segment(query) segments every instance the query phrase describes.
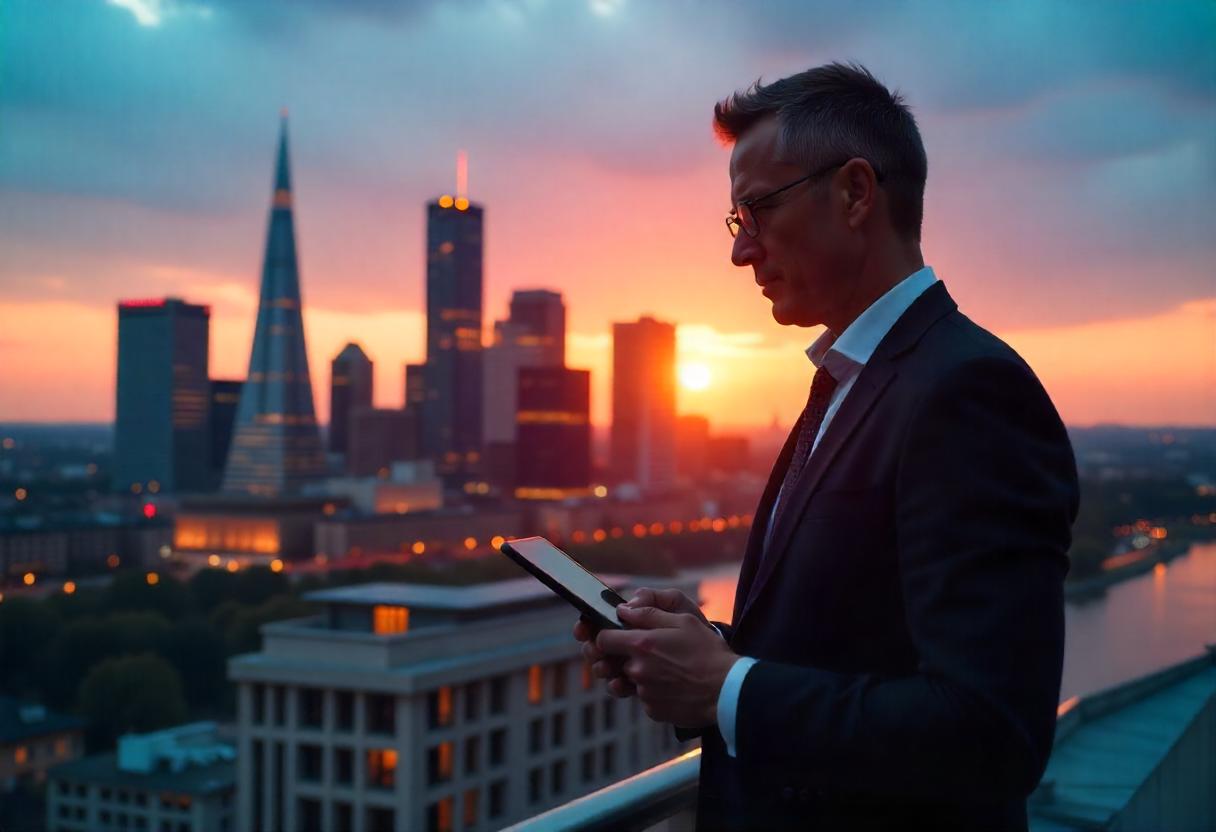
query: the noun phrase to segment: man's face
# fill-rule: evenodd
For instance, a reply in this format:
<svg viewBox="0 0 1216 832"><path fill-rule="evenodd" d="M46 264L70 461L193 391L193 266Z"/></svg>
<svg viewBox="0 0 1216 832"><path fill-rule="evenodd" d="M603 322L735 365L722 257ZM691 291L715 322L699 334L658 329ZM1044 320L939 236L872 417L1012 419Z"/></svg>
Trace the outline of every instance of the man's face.
<svg viewBox="0 0 1216 832"><path fill-rule="evenodd" d="M828 321L848 290L848 269L845 255L846 229L830 192L834 171L789 189L753 208L760 229L754 239L741 229L734 241L731 259L736 266L751 266L763 295L771 301L773 318L782 325L814 326ZM796 165L777 160L778 125L774 117L753 125L734 144L730 165L732 203L765 195L811 172Z"/></svg>

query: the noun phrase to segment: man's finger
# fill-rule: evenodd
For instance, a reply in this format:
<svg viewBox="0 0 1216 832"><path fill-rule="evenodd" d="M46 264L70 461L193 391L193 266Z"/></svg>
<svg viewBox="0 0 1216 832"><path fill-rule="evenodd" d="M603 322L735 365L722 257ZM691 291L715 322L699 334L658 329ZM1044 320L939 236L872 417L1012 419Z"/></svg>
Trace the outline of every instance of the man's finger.
<svg viewBox="0 0 1216 832"><path fill-rule="evenodd" d="M637 607L635 608L627 608L619 612L623 622L635 629L645 629L676 628L681 626L680 614L671 612L655 607Z"/></svg>
<svg viewBox="0 0 1216 832"><path fill-rule="evenodd" d="M636 590L633 596L626 604L631 607L652 606L656 606L656 591L647 587L641 587Z"/></svg>

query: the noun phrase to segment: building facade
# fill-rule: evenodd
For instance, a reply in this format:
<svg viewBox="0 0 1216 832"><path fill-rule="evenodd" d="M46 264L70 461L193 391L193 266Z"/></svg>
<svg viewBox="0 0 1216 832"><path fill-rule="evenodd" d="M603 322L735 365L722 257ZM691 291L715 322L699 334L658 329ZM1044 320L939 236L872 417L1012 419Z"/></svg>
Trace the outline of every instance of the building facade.
<svg viewBox="0 0 1216 832"><path fill-rule="evenodd" d="M374 365L360 346L353 342L346 345L331 363L330 416L328 446L330 453L347 454L349 447L352 414L356 409L372 407L374 386L373 379Z"/></svg>
<svg viewBox="0 0 1216 832"><path fill-rule="evenodd" d="M218 488L221 482L231 440L241 393L244 381L234 380L210 379L210 405L211 465L214 487Z"/></svg>
<svg viewBox="0 0 1216 832"><path fill-rule="evenodd" d="M637 322L613 324L613 361L611 447L611 467L616 482L634 484L644 492L661 492L670 488L676 476L676 405L675 382L676 329L673 324L661 322L649 317L641 317Z"/></svg>
<svg viewBox="0 0 1216 832"><path fill-rule="evenodd" d="M208 351L210 309L174 298L123 301L118 304L118 346L116 400L114 482L116 490L181 492L204 491L213 487L210 462Z"/></svg>
<svg viewBox="0 0 1216 832"><path fill-rule="evenodd" d="M354 476L387 476L394 462L411 461L419 458L419 450L417 446L417 420L415 411L407 409L373 408L356 408L349 414L350 434L347 455L347 471Z"/></svg>
<svg viewBox="0 0 1216 832"><path fill-rule="evenodd" d="M251 830L351 830L355 832L462 832L502 828L676 755L682 750L669 726L649 722L635 700L616 700L586 672L570 629L576 613L532 578L466 587L374 584L315 592L306 597L324 606L318 618L265 625L263 651L231 659L228 673L238 688L239 828ZM626 591L623 580L609 580L619 590Z"/></svg>
<svg viewBox="0 0 1216 832"><path fill-rule="evenodd" d="M120 737L117 750L80 759L52 769L48 779L46 828L51 832L234 832L235 772L234 746L219 739L216 723L199 722L144 735L128 734Z"/></svg>
<svg viewBox="0 0 1216 832"><path fill-rule="evenodd" d="M227 493L263 497L279 497L298 493L304 484L324 478L326 468L316 420L303 325L299 271L295 242L286 117L282 118L274 190L269 219L258 312L247 378L241 392L234 433L225 468L222 489Z"/></svg>
<svg viewBox="0 0 1216 832"><path fill-rule="evenodd" d="M427 257L426 300L427 319L425 380L426 394L422 417L422 452L435 461L438 473L449 483L460 484L474 477L480 468L482 444L482 356L481 333L483 314L483 206L446 196L427 204Z"/></svg>
<svg viewBox="0 0 1216 832"><path fill-rule="evenodd" d="M590 371L557 367L522 367L518 371L515 483L514 494L519 499L561 499L589 496L591 492Z"/></svg>
<svg viewBox="0 0 1216 832"><path fill-rule="evenodd" d="M43 784L52 766L78 758L83 753L85 720L75 716L53 712L39 704L25 703L8 696L0 696L0 793L8 793L21 786Z"/></svg>

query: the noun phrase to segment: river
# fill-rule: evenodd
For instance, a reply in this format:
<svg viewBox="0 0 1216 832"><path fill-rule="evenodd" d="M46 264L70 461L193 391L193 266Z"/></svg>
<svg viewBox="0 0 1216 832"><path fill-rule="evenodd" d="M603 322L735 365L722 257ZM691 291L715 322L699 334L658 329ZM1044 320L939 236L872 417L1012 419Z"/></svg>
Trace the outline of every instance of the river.
<svg viewBox="0 0 1216 832"><path fill-rule="evenodd" d="M1205 644L1216 643L1216 542L1193 545L1187 553L1149 572L1108 587L1102 595L1066 603L1066 638L1061 700L1098 691L1200 654ZM713 620L730 620L739 565L735 564L685 574L701 580L700 588L705 614Z"/></svg>

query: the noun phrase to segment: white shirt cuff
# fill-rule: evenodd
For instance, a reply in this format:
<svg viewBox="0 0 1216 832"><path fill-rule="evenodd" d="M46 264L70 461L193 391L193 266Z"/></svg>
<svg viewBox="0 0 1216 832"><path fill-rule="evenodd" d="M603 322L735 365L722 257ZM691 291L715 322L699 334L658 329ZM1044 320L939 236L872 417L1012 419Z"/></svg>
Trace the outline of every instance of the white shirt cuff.
<svg viewBox="0 0 1216 832"><path fill-rule="evenodd" d="M746 674L757 660L749 657L740 657L732 666L722 686L717 703L717 715L718 729L725 742L727 752L732 758L736 756L736 722L738 701Z"/></svg>

